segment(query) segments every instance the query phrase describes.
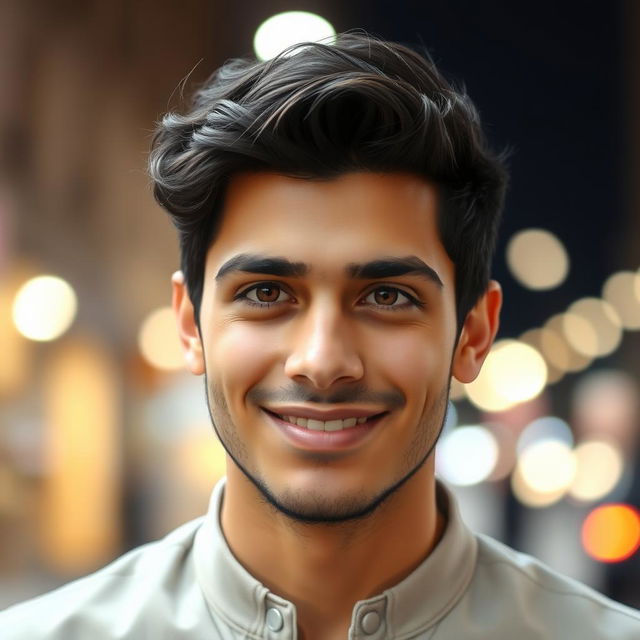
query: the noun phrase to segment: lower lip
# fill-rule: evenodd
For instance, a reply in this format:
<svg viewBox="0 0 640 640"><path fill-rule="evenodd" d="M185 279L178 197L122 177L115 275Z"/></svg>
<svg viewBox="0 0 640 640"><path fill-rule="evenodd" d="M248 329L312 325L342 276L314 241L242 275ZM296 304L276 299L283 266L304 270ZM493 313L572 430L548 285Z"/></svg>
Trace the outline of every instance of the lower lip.
<svg viewBox="0 0 640 640"><path fill-rule="evenodd" d="M372 432L385 416L385 414L368 420L364 423L348 428L337 431L326 431L312 430L289 423L269 412L262 410L265 414L277 427L291 444L299 448L316 451L340 451L358 446L370 436Z"/></svg>

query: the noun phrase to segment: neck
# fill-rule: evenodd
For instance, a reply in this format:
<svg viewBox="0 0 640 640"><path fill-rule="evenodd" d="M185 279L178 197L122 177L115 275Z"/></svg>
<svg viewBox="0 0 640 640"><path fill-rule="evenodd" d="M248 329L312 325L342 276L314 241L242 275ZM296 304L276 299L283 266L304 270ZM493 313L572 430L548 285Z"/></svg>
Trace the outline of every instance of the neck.
<svg viewBox="0 0 640 640"><path fill-rule="evenodd" d="M439 539L444 523L436 508L433 456L409 480L367 517L338 524L301 524L277 511L264 500L256 488L231 461L228 465L227 482L222 512L222 528L235 557L259 580L273 592L291 601L296 607L301 638L346 638L353 607L357 601L371 597L396 584L418 566L431 551Z"/></svg>

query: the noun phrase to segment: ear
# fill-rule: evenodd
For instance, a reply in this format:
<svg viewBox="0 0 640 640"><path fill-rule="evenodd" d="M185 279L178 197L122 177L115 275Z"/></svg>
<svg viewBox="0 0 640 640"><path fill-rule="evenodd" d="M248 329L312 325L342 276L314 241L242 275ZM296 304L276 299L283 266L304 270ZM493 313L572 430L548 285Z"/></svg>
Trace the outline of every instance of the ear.
<svg viewBox="0 0 640 640"><path fill-rule="evenodd" d="M452 364L452 374L459 382L468 383L474 380L479 373L482 365L493 343L499 326L499 315L502 303L502 292L499 283L491 280L485 292L466 316L455 351Z"/></svg>
<svg viewBox="0 0 640 640"><path fill-rule="evenodd" d="M182 271L176 271L172 276L172 306L176 317L179 336L182 346L187 367L193 375L202 375L205 371L202 343L195 319L194 308L184 282L184 277Z"/></svg>

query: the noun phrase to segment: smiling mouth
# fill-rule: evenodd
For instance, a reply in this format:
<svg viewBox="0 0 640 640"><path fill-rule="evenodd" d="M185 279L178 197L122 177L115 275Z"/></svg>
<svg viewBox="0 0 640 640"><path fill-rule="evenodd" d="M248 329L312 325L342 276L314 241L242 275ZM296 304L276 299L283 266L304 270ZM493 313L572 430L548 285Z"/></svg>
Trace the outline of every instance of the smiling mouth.
<svg viewBox="0 0 640 640"><path fill-rule="evenodd" d="M282 415L265 409L266 412L279 419L285 422L308 430L334 432L353 428L378 419L388 412L385 412L366 417L351 417L343 419L335 419L324 421L316 419L306 418L287 415Z"/></svg>

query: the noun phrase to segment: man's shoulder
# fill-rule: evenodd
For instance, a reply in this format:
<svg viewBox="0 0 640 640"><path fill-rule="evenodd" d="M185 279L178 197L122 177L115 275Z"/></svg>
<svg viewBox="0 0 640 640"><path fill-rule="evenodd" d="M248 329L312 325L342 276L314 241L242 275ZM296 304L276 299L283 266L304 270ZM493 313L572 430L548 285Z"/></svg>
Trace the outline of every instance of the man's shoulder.
<svg viewBox="0 0 640 640"><path fill-rule="evenodd" d="M540 637L555 638L579 637L583 640L596 639L634 640L640 638L640 612L611 600L583 584L559 573L532 557L514 550L501 543L486 536L478 535L478 555L476 571L471 586L472 596L482 603L482 615L489 625L491 619L513 629L527 625L543 633Z"/></svg>
<svg viewBox="0 0 640 640"><path fill-rule="evenodd" d="M129 637L125 632L144 622L147 611L155 609L159 603L164 601L165 609L173 591L196 583L195 579L186 579L184 575L193 571L188 560L195 534L200 524L201 518L183 525L162 539L134 549L98 571L69 583L55 590L11 607L0 613L1 638L8 640L64 640L89 637L96 640ZM161 618L163 613L159 609L156 614Z"/></svg>

